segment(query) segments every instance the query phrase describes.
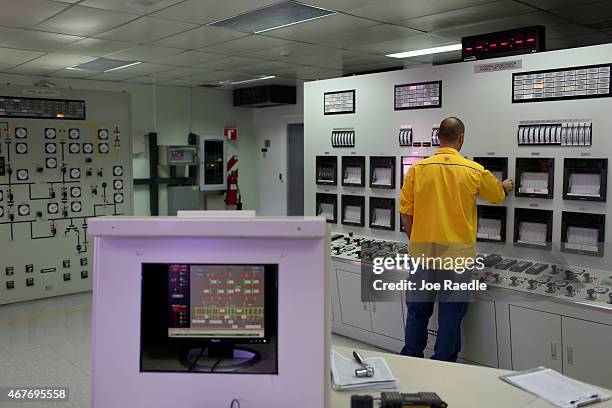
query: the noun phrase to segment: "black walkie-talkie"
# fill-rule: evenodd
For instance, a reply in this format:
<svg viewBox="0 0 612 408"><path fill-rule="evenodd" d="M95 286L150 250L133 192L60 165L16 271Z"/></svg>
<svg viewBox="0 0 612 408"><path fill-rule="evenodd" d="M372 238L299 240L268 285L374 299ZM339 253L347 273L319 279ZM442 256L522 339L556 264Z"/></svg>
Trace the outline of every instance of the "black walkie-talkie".
<svg viewBox="0 0 612 408"><path fill-rule="evenodd" d="M366 395L362 396L355 395L351 397L351 408L373 408L375 400L380 402L380 408L402 408L411 407L434 408L445 408L448 406L446 402L442 401L436 393L430 392L421 392L412 394L395 392L382 392L380 398L375 398Z"/></svg>

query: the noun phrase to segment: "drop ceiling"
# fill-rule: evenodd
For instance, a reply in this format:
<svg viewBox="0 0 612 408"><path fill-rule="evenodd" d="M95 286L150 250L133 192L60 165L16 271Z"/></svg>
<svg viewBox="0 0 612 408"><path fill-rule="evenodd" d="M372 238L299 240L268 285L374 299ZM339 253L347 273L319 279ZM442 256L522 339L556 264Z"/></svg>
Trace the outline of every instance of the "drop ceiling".
<svg viewBox="0 0 612 408"><path fill-rule="evenodd" d="M336 77L344 74L459 60L459 52L399 60L388 58L385 54L456 43L464 36L536 24L546 25L548 50L612 42L612 0L303 0L306 4L335 11L333 15L257 34L250 34L208 24L278 3L278 0L0 0L0 72L48 77L83 78L145 84L160 84L191 87L247 80L263 76L277 76L260 83L300 84L304 81ZM91 60L97 57L143 62L135 66L107 73L65 69L70 66Z"/></svg>

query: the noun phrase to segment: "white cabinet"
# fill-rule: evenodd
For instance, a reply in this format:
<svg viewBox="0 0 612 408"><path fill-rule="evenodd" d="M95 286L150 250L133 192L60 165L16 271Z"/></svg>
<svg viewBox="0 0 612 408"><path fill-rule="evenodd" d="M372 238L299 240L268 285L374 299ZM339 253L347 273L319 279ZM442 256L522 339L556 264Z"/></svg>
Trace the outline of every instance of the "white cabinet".
<svg viewBox="0 0 612 408"><path fill-rule="evenodd" d="M522 370L542 366L552 368L558 371L562 371L562 350L561 327L561 319L559 315L510 305L510 312L512 365L513 370Z"/></svg>
<svg viewBox="0 0 612 408"><path fill-rule="evenodd" d="M612 338L612 326L562 316L563 364L563 371L565 375L586 382L608 388L612 388L612 354L611 350Z"/></svg>
<svg viewBox="0 0 612 408"><path fill-rule="evenodd" d="M339 295L341 319L342 323L370 331L372 326L371 321L370 306L369 302L361 302L361 280L360 275L346 271L337 269L336 273Z"/></svg>
<svg viewBox="0 0 612 408"><path fill-rule="evenodd" d="M402 305L404 302L401 292L398 292L393 296L397 298L391 302L371 302L372 330L377 333L403 341L405 336L405 320Z"/></svg>
<svg viewBox="0 0 612 408"><path fill-rule="evenodd" d="M498 358L497 329L495 319L495 304L493 301L481 299L474 299L469 303L467 312L462 323L462 350L459 356L464 359L473 362L491 367L498 367Z"/></svg>

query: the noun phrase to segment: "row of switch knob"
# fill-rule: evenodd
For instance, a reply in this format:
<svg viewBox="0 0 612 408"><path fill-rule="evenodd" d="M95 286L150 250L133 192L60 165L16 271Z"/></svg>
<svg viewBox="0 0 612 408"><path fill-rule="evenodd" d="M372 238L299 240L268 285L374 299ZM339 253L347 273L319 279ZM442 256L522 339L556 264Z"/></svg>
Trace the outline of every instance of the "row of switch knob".
<svg viewBox="0 0 612 408"><path fill-rule="evenodd" d="M592 142L592 124L586 122L582 123L549 124L529 125L519 125L517 137L518 136L518 145L540 145L544 144L570 146L591 146Z"/></svg>

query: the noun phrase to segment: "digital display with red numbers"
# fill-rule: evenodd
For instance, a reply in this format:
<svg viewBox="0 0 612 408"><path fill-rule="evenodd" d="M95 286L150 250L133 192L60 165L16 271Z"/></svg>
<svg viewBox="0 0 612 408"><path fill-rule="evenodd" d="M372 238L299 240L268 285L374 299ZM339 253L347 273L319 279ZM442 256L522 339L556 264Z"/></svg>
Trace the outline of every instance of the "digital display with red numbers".
<svg viewBox="0 0 612 408"><path fill-rule="evenodd" d="M172 158L175 158L180 159L184 158L185 153L184 150L172 150L171 153Z"/></svg>
<svg viewBox="0 0 612 408"><path fill-rule="evenodd" d="M545 27L540 26L529 27L462 38L462 57L464 61L476 60L544 51Z"/></svg>

